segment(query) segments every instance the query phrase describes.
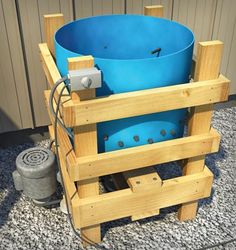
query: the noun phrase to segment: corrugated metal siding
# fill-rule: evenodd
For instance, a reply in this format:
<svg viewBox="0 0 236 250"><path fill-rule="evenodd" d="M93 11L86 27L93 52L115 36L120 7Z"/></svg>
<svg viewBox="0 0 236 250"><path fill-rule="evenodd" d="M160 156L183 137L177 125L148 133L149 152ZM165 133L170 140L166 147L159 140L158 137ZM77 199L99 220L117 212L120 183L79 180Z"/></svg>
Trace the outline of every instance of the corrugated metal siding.
<svg viewBox="0 0 236 250"><path fill-rule="evenodd" d="M77 18L95 15L133 13L131 14L143 14L143 9L145 5L151 5L160 4L164 5L164 16L169 19L173 19L190 27L195 33L196 41L219 39L225 43L224 54L222 64L222 73L226 74L232 81L231 93L236 94L236 72L234 68L236 64L236 0L123 0L0 0L0 70L1 81L0 86L0 132L10 131L20 129L47 125L49 122L44 103L43 90L48 87L40 64L38 53L38 43L44 41L44 34L43 15L45 14L62 12L67 22Z"/></svg>

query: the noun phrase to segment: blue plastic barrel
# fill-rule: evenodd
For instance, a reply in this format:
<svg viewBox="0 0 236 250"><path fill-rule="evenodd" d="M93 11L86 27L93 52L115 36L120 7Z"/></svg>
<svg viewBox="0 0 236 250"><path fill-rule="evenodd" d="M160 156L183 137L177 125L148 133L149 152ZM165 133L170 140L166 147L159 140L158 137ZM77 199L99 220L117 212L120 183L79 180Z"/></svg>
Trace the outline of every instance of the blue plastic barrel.
<svg viewBox="0 0 236 250"><path fill-rule="evenodd" d="M194 40L193 33L189 29L182 25L169 20L139 15L110 15L91 17L77 20L65 25L58 30L55 35L55 45L57 65L61 74L64 75L68 73L67 58L85 55L93 55L96 67L102 71L102 87L96 90L97 96L104 96L113 94L167 86L188 82L190 73ZM98 134L98 144L99 152L104 152L173 139L183 136L184 121L186 112L186 109L177 110L105 122L97 124ZM158 48L162 50L153 54L151 52Z"/></svg>

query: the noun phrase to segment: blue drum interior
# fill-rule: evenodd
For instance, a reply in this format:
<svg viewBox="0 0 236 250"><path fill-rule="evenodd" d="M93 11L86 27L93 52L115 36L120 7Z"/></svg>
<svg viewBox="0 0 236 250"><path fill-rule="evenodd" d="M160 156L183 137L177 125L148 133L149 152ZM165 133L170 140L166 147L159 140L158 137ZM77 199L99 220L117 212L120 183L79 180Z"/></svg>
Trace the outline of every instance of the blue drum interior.
<svg viewBox="0 0 236 250"><path fill-rule="evenodd" d="M67 58L86 55L93 55L96 67L102 71L102 87L96 90L97 96L106 96L111 94L128 92L173 85L189 81L193 49L194 39L193 33L188 28L175 22L164 19L138 15L109 15L80 19L65 25L58 30L55 35L55 45L57 65L62 76L68 73ZM98 146L99 152L104 152L173 139L183 136L184 121L186 112L186 109L177 110L141 116L110 121L97 124L98 134ZM157 48L161 49L159 53L152 54L151 52Z"/></svg>

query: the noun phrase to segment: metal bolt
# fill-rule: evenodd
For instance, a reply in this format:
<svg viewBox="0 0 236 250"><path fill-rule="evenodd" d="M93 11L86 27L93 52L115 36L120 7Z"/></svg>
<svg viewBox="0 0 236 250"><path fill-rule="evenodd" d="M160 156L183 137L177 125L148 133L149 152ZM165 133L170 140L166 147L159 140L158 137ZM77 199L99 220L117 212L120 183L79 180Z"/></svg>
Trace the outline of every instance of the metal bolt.
<svg viewBox="0 0 236 250"><path fill-rule="evenodd" d="M108 139L108 135L104 135L103 137L104 141L107 141Z"/></svg>
<svg viewBox="0 0 236 250"><path fill-rule="evenodd" d="M82 83L83 87L87 89L90 88L91 84L92 86L92 80L88 77L83 77L81 80L81 85Z"/></svg>
<svg viewBox="0 0 236 250"><path fill-rule="evenodd" d="M152 179L156 181L158 179L155 177Z"/></svg>
<svg viewBox="0 0 236 250"><path fill-rule="evenodd" d="M152 144L154 142L152 138L149 138L148 141L149 144Z"/></svg>
<svg viewBox="0 0 236 250"><path fill-rule="evenodd" d="M166 132L163 128L160 132L161 135L164 136L166 135Z"/></svg>
<svg viewBox="0 0 236 250"><path fill-rule="evenodd" d="M135 135L133 138L135 142L138 142L139 140L139 136Z"/></svg>
<svg viewBox="0 0 236 250"><path fill-rule="evenodd" d="M140 181L136 181L136 184L140 184Z"/></svg>
<svg viewBox="0 0 236 250"><path fill-rule="evenodd" d="M119 141L118 144L119 147L123 147L124 145L123 141Z"/></svg>
<svg viewBox="0 0 236 250"><path fill-rule="evenodd" d="M174 136L176 135L176 133L174 129L171 129L170 132L171 135Z"/></svg>

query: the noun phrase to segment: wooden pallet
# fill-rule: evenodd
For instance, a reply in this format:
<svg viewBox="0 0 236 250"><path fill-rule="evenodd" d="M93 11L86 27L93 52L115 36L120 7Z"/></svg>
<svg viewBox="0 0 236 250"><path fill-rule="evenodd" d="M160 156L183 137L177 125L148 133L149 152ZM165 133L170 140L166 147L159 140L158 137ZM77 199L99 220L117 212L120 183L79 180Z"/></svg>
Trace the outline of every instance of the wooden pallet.
<svg viewBox="0 0 236 250"><path fill-rule="evenodd" d="M227 101L229 92L229 80L219 73L223 44L219 41L199 42L195 69L194 82L172 86L112 95L101 98L96 98L94 89L69 93L65 88L60 109L61 117L66 125L73 128L75 138L73 147L68 136L62 128L58 125L59 155L65 183L66 193L75 227L81 230L83 236L90 240L91 244L101 241L100 227L101 223L129 216L135 220L159 214L159 209L179 204L182 204L177 217L182 220L192 219L196 216L198 200L210 196L211 190L213 175L204 162L206 154L217 152L219 147L220 135L211 126L212 109L213 103ZM99 154L97 152L97 136L96 123L111 120L177 109L191 107L191 113L188 123L188 136L183 138ZM61 77L53 58L54 54L53 38L55 31L64 24L63 14L45 15L46 43L39 44L41 62L50 87ZM115 176L124 176L127 185L124 189L108 193L99 194L98 177L117 173L124 173ZM166 180L162 180L152 166L153 165L185 159L183 167L183 176ZM94 61L92 55L74 58L68 58L68 69L77 69L93 67ZM145 7L145 15L162 16L163 10L161 6ZM50 90L46 90L45 95L46 104L48 108ZM63 84L57 89L54 101L56 105L58 98L58 94L63 86ZM54 131L50 125L50 137L54 138ZM52 125L54 120L48 111Z"/></svg>

